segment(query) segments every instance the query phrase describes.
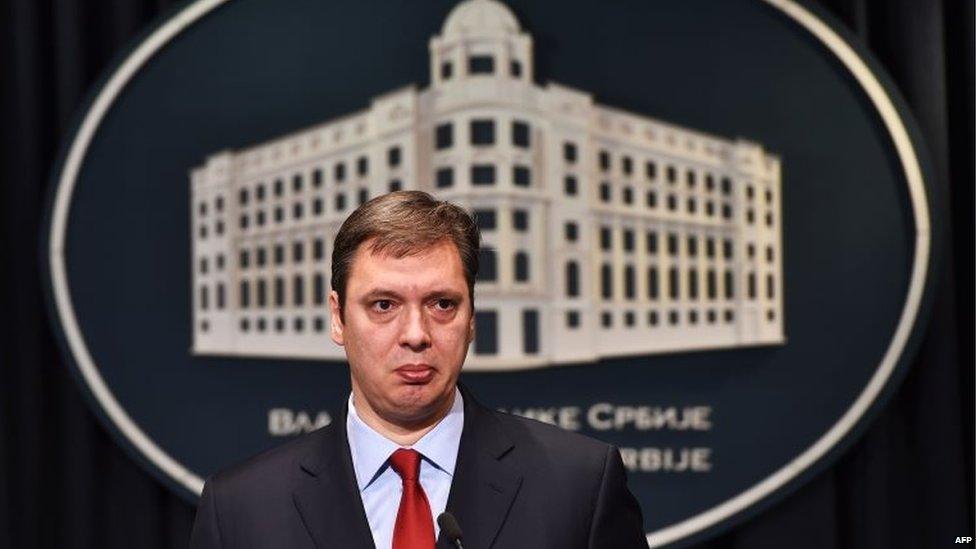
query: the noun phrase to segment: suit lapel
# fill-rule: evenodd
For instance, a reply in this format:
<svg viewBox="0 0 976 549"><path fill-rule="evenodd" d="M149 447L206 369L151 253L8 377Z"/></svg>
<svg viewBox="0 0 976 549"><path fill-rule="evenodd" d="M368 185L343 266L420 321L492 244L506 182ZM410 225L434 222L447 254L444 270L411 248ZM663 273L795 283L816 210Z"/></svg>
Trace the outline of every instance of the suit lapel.
<svg viewBox="0 0 976 549"><path fill-rule="evenodd" d="M318 433L319 439L310 452L304 456L300 462L302 480L292 496L302 521L318 549L337 547L359 549L374 548L373 540L357 485L346 435L345 423L346 409L336 420Z"/></svg>
<svg viewBox="0 0 976 549"><path fill-rule="evenodd" d="M488 410L475 401L472 395L463 386L459 386L464 400L465 415L457 462L446 509L455 516L463 532L463 544L468 549L486 549L491 546L505 520L522 482L522 474L504 459L515 446L497 418ZM446 540L439 540L438 548L451 547Z"/></svg>

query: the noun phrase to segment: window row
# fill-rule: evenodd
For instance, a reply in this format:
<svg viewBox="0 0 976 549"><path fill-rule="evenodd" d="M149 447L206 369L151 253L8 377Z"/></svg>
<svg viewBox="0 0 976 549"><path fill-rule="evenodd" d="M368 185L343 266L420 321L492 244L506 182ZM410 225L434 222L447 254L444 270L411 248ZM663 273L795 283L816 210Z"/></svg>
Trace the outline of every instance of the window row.
<svg viewBox="0 0 976 549"><path fill-rule="evenodd" d="M223 196L219 195L214 198L214 208L218 214L224 211L224 201ZM201 217L205 217L208 212L208 201L200 201L198 205L198 215Z"/></svg>
<svg viewBox="0 0 976 549"><path fill-rule="evenodd" d="M491 119L472 119L469 123L469 143L473 146L480 147L494 145L496 141L496 122ZM530 127L527 122L515 120L510 125L510 142L513 147L528 149L531 145ZM435 149L439 151L452 148L455 142L454 135L454 124L450 122L445 122L434 127L434 141Z"/></svg>
<svg viewBox="0 0 976 549"><path fill-rule="evenodd" d="M289 281L286 277L280 276L266 279L258 278L254 280L244 279L239 282L239 309L247 309L251 307L264 308L270 306L277 308L288 307L302 307L308 304L322 307L326 302L328 290L326 276L321 273L317 273L310 277L310 288L304 276L299 274L291 277L290 292L288 288ZM310 290L311 295L310 303L306 303L306 292Z"/></svg>
<svg viewBox="0 0 976 549"><path fill-rule="evenodd" d="M694 309L688 311L683 316L679 310L670 309L666 316L656 310L647 311L645 318L646 325L652 327L667 324L671 326L678 326L682 324L682 315L687 325L697 325L702 321L712 325L722 322L726 324L732 324L735 320L735 312L732 308L721 311L714 309L708 309L704 315L704 319L700 318L699 311ZM634 311L624 311L620 314L623 327L636 327L638 314ZM614 312L604 311L600 315L600 326L604 329L610 329L614 327ZM566 311L566 327L573 329L579 327L579 314L575 311ZM718 312L723 313L720 320Z"/></svg>
<svg viewBox="0 0 976 549"><path fill-rule="evenodd" d="M499 351L499 320L497 311L490 310L476 310L475 315L475 327L474 354L479 355L497 355ZM526 355L533 355L540 353L540 335L539 322L540 316L537 309L522 309L520 317L522 339L521 352Z"/></svg>
<svg viewBox="0 0 976 549"><path fill-rule="evenodd" d="M277 206L268 210L260 209L252 213L243 213L239 216L238 223L241 230L246 230L252 227L262 227L268 223L269 213L272 222L276 224L284 223L288 219L295 221L302 220L306 215L306 203L302 201L296 201L288 208L281 206ZM326 214L326 200L322 197L315 197L310 201L308 215L317 217ZM348 206L346 193L339 192L333 196L333 211L337 213L344 212ZM370 199L369 190L361 187L356 194L357 205L361 205ZM390 190L400 190L401 185L398 180L391 183Z"/></svg>
<svg viewBox="0 0 976 549"><path fill-rule="evenodd" d="M270 249L274 265L283 265L286 261L286 247L283 243L267 247L261 246L253 248L243 248L239 250L239 268L245 271L252 266L252 258L254 266L259 268L268 265L268 253ZM327 255L324 239L316 238L307 244L303 241L294 241L290 247L290 261L294 264L302 263L305 259L307 247L312 260L317 262L325 259Z"/></svg>
<svg viewBox="0 0 976 549"><path fill-rule="evenodd" d="M492 55L484 54L471 55L467 59L467 73L470 75L490 75L495 74L495 59ZM447 81L451 80L454 76L454 66L452 61L443 61L440 67L440 76L442 80ZM522 74L522 65L520 61L516 60L510 60L508 70L508 74L514 78L519 78Z"/></svg>
<svg viewBox="0 0 976 549"><path fill-rule="evenodd" d="M677 184L681 178L689 188L695 188L699 180L699 172L690 168L682 170L675 165L667 164L662 171L664 178L669 184ZM733 180L727 176L716 177L714 173L706 173L703 178L705 190L710 192L720 188L722 194L728 195L732 193ZM611 153L601 149L596 157L601 172L608 173L612 170ZM644 165L644 175L646 179L656 181L659 177L658 162L653 160L645 160ZM635 169L635 163L632 157L623 154L620 158L620 172L626 176L633 176ZM564 160L568 163L576 163L576 145L566 142L563 151ZM772 203L772 192L767 190L767 200ZM747 188L747 195L752 199L752 194L748 189L752 187L750 184Z"/></svg>
<svg viewBox="0 0 976 549"><path fill-rule="evenodd" d="M474 164L470 166L469 179L471 184L477 186L495 185L497 181L496 166L491 164ZM511 175L511 184L520 187L530 187L532 183L532 172L530 167L522 165L513 165ZM436 187L440 189L453 187L455 183L455 171L453 167L442 167L435 170L434 178Z"/></svg>
<svg viewBox="0 0 976 549"><path fill-rule="evenodd" d="M667 269L652 266L646 268L645 286L646 298L653 301L658 300L665 292L671 300L687 299L694 300L704 297L710 300L718 300L720 295L727 300L735 299L735 277L732 269L727 269L720 273L717 269L706 269L703 273L694 267L684 269L684 277L679 267L671 267ZM600 296L606 301L614 298L615 275L613 265L604 262L599 269ZM580 297L580 268L578 262L570 261L565 264L565 288L567 297ZM637 299L637 269L631 265L625 265L623 269L623 294L626 299L632 300ZM757 300L757 273L749 272L746 276L746 297L750 300ZM767 299L774 299L776 294L775 276L770 273L765 278ZM704 284L704 292L700 289Z"/></svg>
<svg viewBox="0 0 976 549"><path fill-rule="evenodd" d="M198 265L198 270L199 274L204 275L208 274L210 269L210 262L208 257L203 256L199 258ZM217 254L214 259L215 266L217 271L223 271L225 267L225 256L222 254Z"/></svg>
<svg viewBox="0 0 976 549"><path fill-rule="evenodd" d="M483 231L490 230L495 230L497 227L497 213L495 209L487 208L475 208L472 212L479 229ZM530 227L530 212L524 209L516 208L512 210L512 228L517 231L522 232L527 232Z"/></svg>
<svg viewBox="0 0 976 549"><path fill-rule="evenodd" d="M260 333L273 331L279 333L283 333L290 329L292 331L296 333L303 333L306 329L306 318L301 316L294 316L289 324L285 318L280 316L272 318L268 318L263 316L259 316L255 318L243 317L238 321L238 327L241 332L249 332L254 331ZM324 316L314 316L309 329L317 333L323 333L326 329L327 324Z"/></svg>
<svg viewBox="0 0 976 549"><path fill-rule="evenodd" d="M285 178L277 178L272 184L258 183L253 187L242 188L238 192L238 205L245 206L250 203L252 199L258 202L264 201L269 194L273 194L277 199L285 195ZM361 156L352 163L358 178L363 178L369 176L369 159L365 156ZM387 152L387 163L390 168L399 167L402 161L402 155L400 147L390 147ZM343 183L347 177L347 164L343 162L338 162L332 166L333 180L337 183ZM304 190L305 180L305 174L297 173L292 175L290 187L292 192L297 194ZM320 188L324 180L324 169L316 168L310 174L311 185L315 188ZM201 203L200 207L203 214L206 210L206 203ZM219 206L218 211L223 208Z"/></svg>
<svg viewBox="0 0 976 549"><path fill-rule="evenodd" d="M478 260L479 258L478 269L476 276L476 281L489 282L494 282L498 280L497 250L483 247L479 249ZM513 257L513 263L514 281L522 283L530 281L530 263L528 253L524 251L516 251Z"/></svg>

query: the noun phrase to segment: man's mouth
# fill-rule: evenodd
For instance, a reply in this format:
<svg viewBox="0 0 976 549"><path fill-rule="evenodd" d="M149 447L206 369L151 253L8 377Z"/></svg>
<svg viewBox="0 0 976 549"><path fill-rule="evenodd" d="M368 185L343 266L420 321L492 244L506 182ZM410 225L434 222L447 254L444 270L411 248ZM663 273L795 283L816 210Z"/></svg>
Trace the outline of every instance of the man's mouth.
<svg viewBox="0 0 976 549"><path fill-rule="evenodd" d="M397 368L395 372L403 381L409 384L423 384L427 383L433 378L435 371L430 365L422 363L417 363L413 364L406 364Z"/></svg>

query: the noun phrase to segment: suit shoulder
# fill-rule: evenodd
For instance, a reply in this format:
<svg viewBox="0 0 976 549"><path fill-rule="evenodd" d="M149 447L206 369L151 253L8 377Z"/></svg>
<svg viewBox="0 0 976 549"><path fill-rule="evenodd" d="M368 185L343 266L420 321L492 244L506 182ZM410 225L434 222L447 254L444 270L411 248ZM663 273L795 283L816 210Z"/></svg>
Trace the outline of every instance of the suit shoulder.
<svg viewBox="0 0 976 549"><path fill-rule="evenodd" d="M331 427L326 427L300 436L294 439L261 452L242 461L220 470L211 477L208 481L214 484L220 484L223 492L245 490L270 483L281 483L287 475L296 468L303 457L313 450L314 445L320 442L324 430Z"/></svg>

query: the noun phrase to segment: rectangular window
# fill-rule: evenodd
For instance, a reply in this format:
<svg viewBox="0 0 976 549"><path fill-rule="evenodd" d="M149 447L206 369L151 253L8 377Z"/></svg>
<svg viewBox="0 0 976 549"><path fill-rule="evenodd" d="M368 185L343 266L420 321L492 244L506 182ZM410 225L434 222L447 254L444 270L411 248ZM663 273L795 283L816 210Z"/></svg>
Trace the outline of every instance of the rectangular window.
<svg viewBox="0 0 976 549"><path fill-rule="evenodd" d="M471 167L471 181L473 185L491 185L495 183L495 169L494 165L480 165L476 164Z"/></svg>
<svg viewBox="0 0 976 549"><path fill-rule="evenodd" d="M337 163L334 167L334 179L337 183L342 183L345 179L346 172L344 163Z"/></svg>
<svg viewBox="0 0 976 549"><path fill-rule="evenodd" d="M523 148L530 148L530 135L529 126L527 123L519 121L514 121L512 125L512 142L513 146Z"/></svg>
<svg viewBox="0 0 976 549"><path fill-rule="evenodd" d="M250 301L249 282L246 280L240 280L240 293L239 298L240 308L245 309L250 306Z"/></svg>
<svg viewBox="0 0 976 549"><path fill-rule="evenodd" d="M477 209L473 212L476 223L481 230L494 230L496 227L496 212L492 209Z"/></svg>
<svg viewBox="0 0 976 549"><path fill-rule="evenodd" d="M523 166L513 166L513 183L517 186L527 187L531 185L531 173L530 168Z"/></svg>
<svg viewBox="0 0 976 549"><path fill-rule="evenodd" d="M539 318L538 311L533 309L527 309L522 311L523 339L523 352L528 355L539 353Z"/></svg>
<svg viewBox="0 0 976 549"><path fill-rule="evenodd" d="M401 161L401 151L400 147L395 146L389 148L387 152L387 158L388 166L392 167L396 167L400 165Z"/></svg>
<svg viewBox="0 0 976 549"><path fill-rule="evenodd" d="M521 76L522 70L521 64L518 60L514 60L510 62L510 72L511 76L517 78Z"/></svg>
<svg viewBox="0 0 976 549"><path fill-rule="evenodd" d="M476 280L490 282L497 280L497 270L496 253L493 249L483 247L479 249L479 263L478 270L476 274Z"/></svg>
<svg viewBox="0 0 976 549"><path fill-rule="evenodd" d="M257 280L256 293L256 298L257 306L261 308L265 308L267 301L267 295L266 280L263 278Z"/></svg>
<svg viewBox="0 0 976 549"><path fill-rule="evenodd" d="M613 290L612 267L610 264L603 264L601 268L601 296L605 299L612 299L613 295Z"/></svg>
<svg viewBox="0 0 976 549"><path fill-rule="evenodd" d="M293 279L293 301L295 306L302 306L304 303L304 286L303 279L301 275L296 275Z"/></svg>
<svg viewBox="0 0 976 549"><path fill-rule="evenodd" d="M297 193L301 191L303 187L303 179L301 174L295 174L293 177L292 184L293 192Z"/></svg>
<svg viewBox="0 0 976 549"><path fill-rule="evenodd" d="M625 297L628 299L634 299L636 294L636 276L634 267L629 265L625 267L624 274L624 281Z"/></svg>
<svg viewBox="0 0 976 549"><path fill-rule="evenodd" d="M577 178L571 175L567 175L564 179L564 191L566 195L573 196L577 195L578 191L578 185Z"/></svg>
<svg viewBox="0 0 976 549"><path fill-rule="evenodd" d="M449 123L437 125L435 132L435 147L437 150L441 150L449 148L453 146L453 126Z"/></svg>
<svg viewBox="0 0 976 549"><path fill-rule="evenodd" d="M656 254L658 250L658 236L656 232L646 232L646 249L647 253L652 254Z"/></svg>
<svg viewBox="0 0 976 549"><path fill-rule="evenodd" d="M528 230L529 220L528 211L520 209L514 209L513 212L513 227L515 230L523 232Z"/></svg>
<svg viewBox="0 0 976 549"><path fill-rule="evenodd" d="M314 260L321 260L324 255L324 241L320 238L316 238L313 243L313 256Z"/></svg>
<svg viewBox="0 0 976 549"><path fill-rule="evenodd" d="M634 242L635 242L633 230L627 229L623 231L623 247L626 252L632 252L634 249Z"/></svg>
<svg viewBox="0 0 976 549"><path fill-rule="evenodd" d="M659 295L659 277L657 267L650 267L648 270L648 298L651 300L657 300Z"/></svg>
<svg viewBox="0 0 976 549"><path fill-rule="evenodd" d="M313 186L317 188L321 187L322 183L322 169L316 168L312 173L312 182ZM263 198L263 187L261 187L261 194Z"/></svg>
<svg viewBox="0 0 976 549"><path fill-rule="evenodd" d="M495 140L494 135L494 121L489 119L475 119L470 122L470 141L472 145L478 146L493 145Z"/></svg>
<svg viewBox="0 0 976 549"><path fill-rule="evenodd" d="M435 176L436 186L439 188L445 188L453 186L454 182L454 173L451 167L437 169Z"/></svg>
<svg viewBox="0 0 976 549"><path fill-rule="evenodd" d="M575 163L577 160L577 148L575 144L566 141L563 145L563 156L565 161L569 163Z"/></svg>
<svg viewBox="0 0 976 549"><path fill-rule="evenodd" d="M577 241L578 237L578 225L574 222L566 222L564 228L565 237L567 241L573 242Z"/></svg>
<svg viewBox="0 0 976 549"><path fill-rule="evenodd" d="M274 288L275 306L280 308L284 306L285 283L283 277L276 277L275 280Z"/></svg>
<svg viewBox="0 0 976 549"><path fill-rule="evenodd" d="M580 317L578 311L571 310L566 312L566 322L567 328L574 329L579 327L580 323Z"/></svg>
<svg viewBox="0 0 976 549"><path fill-rule="evenodd" d="M362 177L367 175L369 167L368 166L369 162L367 157L363 156L357 159L357 174Z"/></svg>
<svg viewBox="0 0 976 549"><path fill-rule="evenodd" d="M304 259L304 245L302 241L297 241L293 243L293 262L298 263L302 262Z"/></svg>
<svg viewBox="0 0 976 549"><path fill-rule="evenodd" d="M610 154L606 151L600 151L598 157L599 166L602 171L608 171L610 168Z"/></svg>
<svg viewBox="0 0 976 549"><path fill-rule="evenodd" d="M494 60L492 56L488 55L475 55L468 58L468 74L492 74L494 71Z"/></svg>
<svg viewBox="0 0 976 549"><path fill-rule="evenodd" d="M648 161L645 165L645 172L648 179L657 179L657 167L656 163L652 161Z"/></svg>
<svg viewBox="0 0 976 549"><path fill-rule="evenodd" d="M320 273L315 273L313 280L313 297L315 305L322 305L325 300L325 289L324 276Z"/></svg>
<svg viewBox="0 0 976 549"><path fill-rule="evenodd" d="M610 227L600 227L600 245L602 250L610 250L612 246L612 233Z"/></svg>
<svg viewBox="0 0 976 549"><path fill-rule="evenodd" d="M680 295L680 286L679 273L677 267L672 267L669 271L669 294L671 299L674 300L678 299Z"/></svg>
<svg viewBox="0 0 976 549"><path fill-rule="evenodd" d="M611 188L609 182L602 182L599 187L600 197L601 202L611 202Z"/></svg>
<svg viewBox="0 0 976 549"><path fill-rule="evenodd" d="M497 314L495 311L477 311L475 314L475 354L482 355L493 355L498 353Z"/></svg>
<svg viewBox="0 0 976 549"><path fill-rule="evenodd" d="M453 73L453 65L449 62L444 62L441 66L441 77L443 80L447 80L451 78Z"/></svg>

